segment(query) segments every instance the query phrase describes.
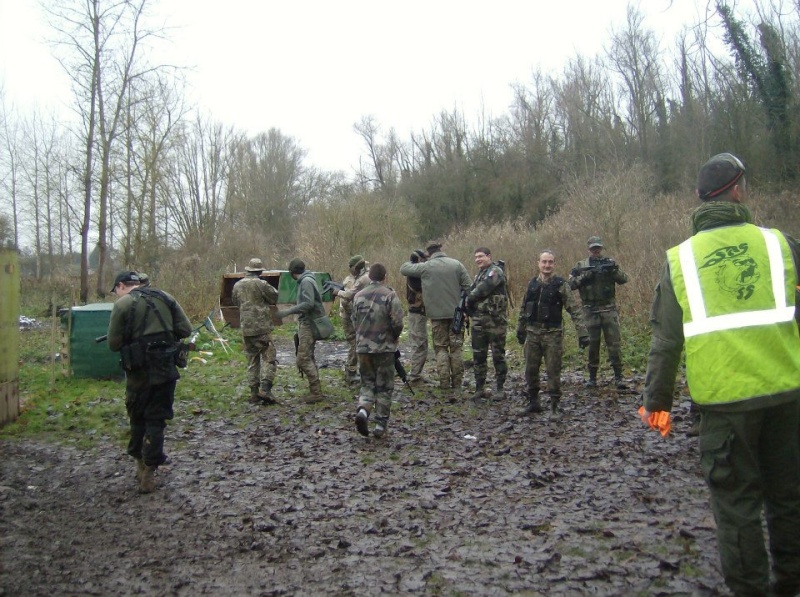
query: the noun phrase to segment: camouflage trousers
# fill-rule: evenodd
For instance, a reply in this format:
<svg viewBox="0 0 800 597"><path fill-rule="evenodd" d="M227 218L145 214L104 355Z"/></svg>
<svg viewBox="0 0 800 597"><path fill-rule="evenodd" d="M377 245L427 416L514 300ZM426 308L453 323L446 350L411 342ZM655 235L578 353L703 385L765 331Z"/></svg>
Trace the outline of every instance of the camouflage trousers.
<svg viewBox="0 0 800 597"><path fill-rule="evenodd" d="M440 389L461 388L464 374L463 352L464 332L457 334L452 331L452 319L431 319L433 343Z"/></svg>
<svg viewBox="0 0 800 597"><path fill-rule="evenodd" d="M427 316L417 313L408 313L408 334L410 346L410 355L411 365L408 377L408 382L418 381L423 378L423 369L427 360L428 350Z"/></svg>
<svg viewBox="0 0 800 597"><path fill-rule="evenodd" d="M374 409L376 422L382 423L385 427L390 415L391 403L394 385L395 372L394 367L394 353L358 353L358 359L361 382L358 408L365 408L369 414Z"/></svg>
<svg viewBox="0 0 800 597"><path fill-rule="evenodd" d="M488 368L487 364L489 348L491 349L497 387L502 388L505 382L507 374L507 366L505 358L505 351L507 326L482 326L473 322L472 333L472 342L474 373L476 385L483 386L486 381Z"/></svg>
<svg viewBox="0 0 800 597"><path fill-rule="evenodd" d="M310 321L302 320L298 322L298 332L299 342L296 361L299 369L305 376L309 384L312 389L319 386L319 375L314 353L316 342L313 337Z"/></svg>
<svg viewBox="0 0 800 597"><path fill-rule="evenodd" d="M615 307L607 307L600 310L584 307L583 312L584 321L589 335L588 362L589 367L597 369L599 365L601 333L604 337L610 363L615 369L622 366L621 353L621 338L618 312Z"/></svg>
<svg viewBox="0 0 800 597"><path fill-rule="evenodd" d="M552 397L557 398L561 397L561 376L563 349L563 333L561 328L540 328L528 327L524 348L526 389L531 400L536 397L540 389L540 383L539 372L542 360L544 360L547 377L547 392Z"/></svg>
<svg viewBox="0 0 800 597"><path fill-rule="evenodd" d="M176 380L154 385L149 383L147 370L127 372L126 387L126 408L129 418L131 435L126 453L137 459L142 459L147 466L158 466L167 460L163 450L166 421L173 419L173 409Z"/></svg>
<svg viewBox="0 0 800 597"><path fill-rule="evenodd" d="M701 468L710 492L712 509L716 523L717 542L725 582L736 595L795 595L800 593L800 453L797 434L800 426L800 405L796 401L772 407L740 412L725 412L702 409L699 440ZM765 518L768 535L768 556L762 525L762 510ZM775 584L770 588L770 558Z"/></svg>
<svg viewBox="0 0 800 597"><path fill-rule="evenodd" d="M277 363L276 349L270 333L251 336L243 336L243 347L247 360L247 377L249 387L265 388L267 382L271 385L276 377Z"/></svg>
<svg viewBox="0 0 800 597"><path fill-rule="evenodd" d="M345 373L348 380L353 378L358 374L359 363L356 351L356 332L350 317L350 312L343 310L343 314L341 319L344 333L348 344L348 352L345 364Z"/></svg>

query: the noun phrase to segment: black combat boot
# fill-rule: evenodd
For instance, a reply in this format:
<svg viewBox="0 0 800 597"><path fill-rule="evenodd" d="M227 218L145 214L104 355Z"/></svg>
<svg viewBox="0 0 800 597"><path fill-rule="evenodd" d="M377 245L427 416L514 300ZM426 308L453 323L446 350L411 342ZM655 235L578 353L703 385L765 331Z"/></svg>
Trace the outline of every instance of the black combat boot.
<svg viewBox="0 0 800 597"><path fill-rule="evenodd" d="M540 413L543 411L539 398L539 394L538 389L534 391L528 391L528 403L526 408L524 412L527 414L531 414Z"/></svg>
<svg viewBox="0 0 800 597"><path fill-rule="evenodd" d="M259 388L256 384L255 386L250 386L250 396L248 400L250 403L257 404L261 403L261 399L259 396Z"/></svg>
<svg viewBox="0 0 800 597"><path fill-rule="evenodd" d="M614 371L614 378L615 384L617 389L627 389L627 385L623 378L622 369L623 368L619 365L613 367Z"/></svg>
<svg viewBox="0 0 800 597"><path fill-rule="evenodd" d="M588 366L589 374L589 379L585 383L585 387L590 388L597 388L597 374L598 368L596 367Z"/></svg>
<svg viewBox="0 0 800 597"><path fill-rule="evenodd" d="M552 420L561 420L561 412L559 407L559 403L560 399L558 397L550 396L550 405L551 409L550 418Z"/></svg>
<svg viewBox="0 0 800 597"><path fill-rule="evenodd" d="M505 381L505 377L498 377L496 380L496 389L493 394L492 398L496 401L502 401L505 397L504 387Z"/></svg>

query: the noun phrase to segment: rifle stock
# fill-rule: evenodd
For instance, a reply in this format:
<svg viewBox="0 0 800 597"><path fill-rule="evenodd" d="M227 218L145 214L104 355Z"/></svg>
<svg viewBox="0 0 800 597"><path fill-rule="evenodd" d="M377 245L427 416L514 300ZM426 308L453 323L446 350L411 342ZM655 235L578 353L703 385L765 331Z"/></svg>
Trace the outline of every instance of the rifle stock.
<svg viewBox="0 0 800 597"><path fill-rule="evenodd" d="M467 293L462 291L461 299L456 307L453 318L453 322L451 328L454 333L460 334L464 328L469 326L467 300Z"/></svg>

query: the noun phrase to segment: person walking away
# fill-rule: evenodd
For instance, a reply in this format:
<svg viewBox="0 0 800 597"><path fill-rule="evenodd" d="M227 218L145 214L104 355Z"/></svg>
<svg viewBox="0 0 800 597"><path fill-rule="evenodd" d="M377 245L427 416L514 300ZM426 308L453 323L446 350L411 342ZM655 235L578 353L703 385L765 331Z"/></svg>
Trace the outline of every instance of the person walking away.
<svg viewBox="0 0 800 597"><path fill-rule="evenodd" d="M472 281L464 265L458 260L448 257L442 250L442 242L432 240L425 249L429 256L427 261L418 263L406 262L400 268L401 276L420 277L427 318L431 320L432 333L440 390L453 393L453 401L461 396L464 371L463 354L464 331L454 332L452 326L455 310L460 302L462 293L466 293L471 285Z"/></svg>
<svg viewBox="0 0 800 597"><path fill-rule="evenodd" d="M800 594L800 461L798 439L800 420L800 339L797 322L796 288L800 271L800 244L782 231L754 226L750 210L744 205L747 189L744 164L734 154L717 154L699 169L697 192L702 204L692 213L692 236L667 252L666 261L651 308L652 338L645 379L643 420L659 419L672 408L675 381L685 347L686 377L692 400L701 410L699 442L701 468L707 484L717 528L717 541L725 582L737 596ZM769 537L767 554L762 525L762 509ZM774 583L770 582L770 561Z"/></svg>
<svg viewBox="0 0 800 597"><path fill-rule="evenodd" d="M475 392L472 397L472 401L480 401L484 396L487 373L488 352L491 348L496 387L493 397L497 401L504 399L504 387L507 375L507 367L505 355L508 301L506 276L502 268L493 262L490 250L486 247L478 247L474 253L474 260L479 269L467 296L467 307L472 318L472 337L473 365L475 380Z"/></svg>
<svg viewBox="0 0 800 597"><path fill-rule="evenodd" d="M376 263L370 266L368 272L370 284L356 294L353 301L352 318L356 334L357 349L361 385L355 421L358 432L364 436L369 436L368 421L374 407L375 416L374 437L379 438L385 434L389 421L395 374L394 359L403 325L404 314L401 303L395 291L385 285L386 269L384 265Z"/></svg>
<svg viewBox="0 0 800 597"><path fill-rule="evenodd" d="M406 278L406 296L408 307L408 338L410 346L410 358L411 364L408 379L409 386L416 387L424 383L423 371L428 355L428 332L427 319L422 291L422 283L420 277L410 276ZM425 252L417 248L411 255L410 262L414 264L426 261L428 256Z"/></svg>
<svg viewBox="0 0 800 597"><path fill-rule="evenodd" d="M297 281L297 301L295 306L277 312L276 316L282 319L294 314L298 314L298 331L299 343L297 351L297 366L309 382L309 393L300 400L306 403L315 403L324 400L319 374L314 355L315 341L312 330L312 321L326 313L322 301L321 292L313 272L307 270L304 262L299 258L293 258L288 265L289 274Z"/></svg>
<svg viewBox="0 0 800 597"><path fill-rule="evenodd" d="M566 280L554 274L555 266L554 251L546 250L539 254L537 265L539 274L530 280L520 309L516 334L517 339L524 347L526 392L528 403L524 413L538 413L543 411L540 400L540 383L539 370L543 359L547 375L547 390L550 400L551 416L557 419L560 415L559 404L561 397L561 374L563 355L563 311L569 313L577 332L580 349L589 344L589 336L583 321L581 310L577 304Z"/></svg>
<svg viewBox="0 0 800 597"><path fill-rule="evenodd" d="M241 329L243 341L243 349L247 359L247 375L250 392L250 403L271 405L278 404L272 392L277 369L277 352L272 338L273 324L269 308L277 303L278 291L268 282L260 277L264 267L260 258L252 258L245 270L247 274L232 287L232 303L239 307Z"/></svg>
<svg viewBox="0 0 800 597"><path fill-rule="evenodd" d="M583 318L589 334L588 366L589 378L585 385L590 388L597 388L597 374L599 366L601 333L605 340L608 356L614 372L614 379L617 389L627 388L623 378L623 368L621 356L621 339L619 317L615 297L616 285L625 284L629 279L614 260L602 255L604 247L600 236L591 236L587 242L589 257L577 263L570 273L569 285L572 290L578 290L581 298L583 310Z"/></svg>
<svg viewBox="0 0 800 597"><path fill-rule="evenodd" d="M344 278L343 283L344 289L340 291L336 289L332 289L332 294L340 299L340 315L344 331L348 344L348 353L345 368L345 380L348 385L355 385L359 383L358 370L358 362L356 350L356 335L352 322L352 302L355 294L367 286L370 282L367 272L365 258L361 255L353 255L348 262L349 275Z"/></svg>
<svg viewBox="0 0 800 597"><path fill-rule="evenodd" d="M172 419L175 388L180 375L175 363L177 341L190 335L191 323L181 307L171 295L155 288L138 288L139 280L137 272L125 271L116 276L111 292L117 297L111 312L107 335L107 343L110 350L121 353L121 361L126 373L126 408L130 425L130 436L127 453L135 459L139 493L152 493L155 488L154 474L157 468L167 460L164 450L164 432L166 421Z"/></svg>

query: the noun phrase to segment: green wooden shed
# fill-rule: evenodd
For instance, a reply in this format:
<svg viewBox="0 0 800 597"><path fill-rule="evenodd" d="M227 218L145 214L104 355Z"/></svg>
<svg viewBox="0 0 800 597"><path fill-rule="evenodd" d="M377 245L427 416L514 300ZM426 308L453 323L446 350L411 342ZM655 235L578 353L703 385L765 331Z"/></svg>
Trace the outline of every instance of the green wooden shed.
<svg viewBox="0 0 800 597"><path fill-rule="evenodd" d="M105 335L108 329L113 303L98 303L82 306L76 306L65 312L62 316L61 324L66 338L65 347L62 356L68 365L68 373L75 377L103 379L114 379L124 377L124 371L121 366L119 353L110 351L106 342L96 342L96 338Z"/></svg>

